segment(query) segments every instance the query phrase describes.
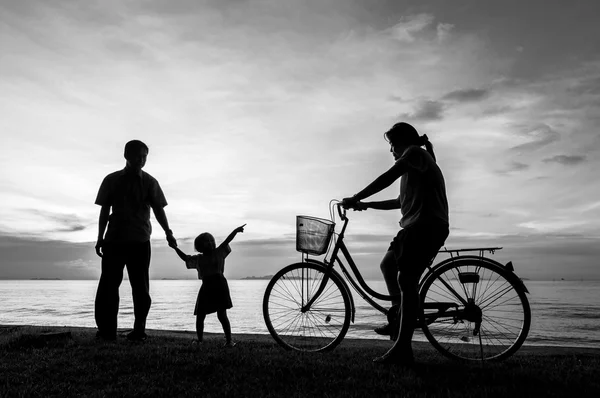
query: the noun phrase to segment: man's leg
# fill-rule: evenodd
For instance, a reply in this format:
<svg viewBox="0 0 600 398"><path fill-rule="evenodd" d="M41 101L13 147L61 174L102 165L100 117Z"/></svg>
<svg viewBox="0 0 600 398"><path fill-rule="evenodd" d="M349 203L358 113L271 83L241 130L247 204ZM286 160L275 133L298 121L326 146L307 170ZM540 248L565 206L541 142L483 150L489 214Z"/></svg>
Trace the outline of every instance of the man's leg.
<svg viewBox="0 0 600 398"><path fill-rule="evenodd" d="M146 319L151 305L151 297L149 293L149 269L151 253L150 242L148 242L130 244L127 261L127 269L132 290L135 321L134 322L134 335L139 336L145 336Z"/></svg>
<svg viewBox="0 0 600 398"><path fill-rule="evenodd" d="M98 329L98 337L111 340L116 338L117 323L117 319L119 307L119 288L123 278L123 270L125 263L125 259L120 246L113 244L105 244L103 252L101 274L97 290L95 301L95 318Z"/></svg>

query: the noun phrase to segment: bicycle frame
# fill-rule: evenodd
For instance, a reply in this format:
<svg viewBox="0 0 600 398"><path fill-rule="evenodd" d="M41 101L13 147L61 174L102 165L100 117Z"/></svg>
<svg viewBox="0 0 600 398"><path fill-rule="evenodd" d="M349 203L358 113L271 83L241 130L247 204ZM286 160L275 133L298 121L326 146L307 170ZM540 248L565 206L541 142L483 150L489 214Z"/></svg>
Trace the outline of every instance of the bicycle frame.
<svg viewBox="0 0 600 398"><path fill-rule="evenodd" d="M344 242L344 236L349 220L344 213L341 212L340 205L334 205L338 207L338 212L341 218L344 222L335 244L329 260L325 259L323 262L310 259L302 259L306 261L321 264L325 264L326 269L324 273L323 281L313 296L302 308L302 312L308 311L313 303L320 295L323 291L329 279L329 275L333 270L334 264L338 264L345 278L359 295L362 298L374 308L386 315L389 313L389 309L384 307L375 301L372 297L385 301L391 302L396 299L400 299L400 295L387 295L374 291L366 282L362 276L347 247ZM451 257L432 267L436 256L431 259L419 281L419 288L432 272L434 267L441 266L449 262L470 259L475 259L492 263L502 266L503 265L485 257L483 252L488 251L492 253L496 250L503 249L500 247L488 247L484 248L459 249L451 250L440 250L439 253L449 253ZM462 313L462 311L447 311L451 307L450 303L431 305L431 308L439 308L444 316ZM455 296L460 301L463 306L467 306L468 302L445 281L441 281ZM468 252L470 251L479 251L479 256L461 256L459 252ZM351 269L352 275L348 270L342 261L339 254L340 252ZM512 271L512 264L508 263L505 267ZM523 283L523 287L527 293L527 290Z"/></svg>
<svg viewBox="0 0 600 398"><path fill-rule="evenodd" d="M366 283L343 240L349 219L340 210L340 206L337 204L340 217L344 222L329 260L325 259L324 262L326 269L322 283L311 299L301 308L303 312L308 311L313 303L320 295L323 291L336 262L338 263L346 279L358 294L373 307L384 314L388 314L389 310L373 300L369 295L385 301L391 301L395 299L400 299L400 295L387 295L376 292ZM350 267L356 280L352 276L344 265L339 256L340 251ZM305 259L309 262L321 263L320 261ZM433 259L428 266L429 270Z"/></svg>

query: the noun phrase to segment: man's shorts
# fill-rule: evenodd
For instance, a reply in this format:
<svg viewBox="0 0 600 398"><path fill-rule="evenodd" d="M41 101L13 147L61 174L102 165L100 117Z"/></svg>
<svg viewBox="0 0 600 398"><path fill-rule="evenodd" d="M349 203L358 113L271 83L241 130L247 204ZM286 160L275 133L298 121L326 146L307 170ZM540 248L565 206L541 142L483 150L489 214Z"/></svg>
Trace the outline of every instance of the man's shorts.
<svg viewBox="0 0 600 398"><path fill-rule="evenodd" d="M394 253L399 271L403 277L407 277L412 276L418 279L442 246L449 234L449 228L447 224L439 223L418 223L400 230L391 243L389 249Z"/></svg>

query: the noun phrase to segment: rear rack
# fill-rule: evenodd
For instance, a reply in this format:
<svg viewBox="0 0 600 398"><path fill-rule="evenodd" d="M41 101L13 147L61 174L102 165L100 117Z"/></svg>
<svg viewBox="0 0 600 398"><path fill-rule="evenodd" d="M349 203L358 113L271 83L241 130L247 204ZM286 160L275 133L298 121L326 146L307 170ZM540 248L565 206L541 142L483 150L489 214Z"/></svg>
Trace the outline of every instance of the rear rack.
<svg viewBox="0 0 600 398"><path fill-rule="evenodd" d="M485 252L489 252L490 254L494 254L496 250L499 250L503 248L501 247L484 247L474 248L452 249L447 249L445 246L444 249L437 252L442 253L449 253L451 257L454 257L454 255L459 256L461 251L462 252L472 252L474 251L479 252L479 257L483 257Z"/></svg>

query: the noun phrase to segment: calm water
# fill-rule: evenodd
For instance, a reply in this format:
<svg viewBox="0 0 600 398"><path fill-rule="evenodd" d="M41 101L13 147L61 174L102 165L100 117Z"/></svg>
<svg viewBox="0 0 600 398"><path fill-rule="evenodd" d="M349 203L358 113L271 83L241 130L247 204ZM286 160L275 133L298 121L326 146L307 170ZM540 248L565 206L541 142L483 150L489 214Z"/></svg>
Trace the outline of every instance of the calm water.
<svg viewBox="0 0 600 398"><path fill-rule="evenodd" d="M551 345L589 347L600 347L600 281L527 281L526 284L530 291L529 297L532 309L532 327L525 345ZM93 308L97 281L80 281L2 280L0 284L0 324L95 327ZM193 310L200 281L188 280L151 280L151 293L153 302L147 324L149 329L180 330L194 331L195 326ZM231 321L233 333L245 333L268 334L262 315L262 299L268 280L229 280L234 307L228 313ZM386 321L383 315L374 310L355 294L357 308L355 323L351 325L347 336L356 338L383 339L372 332L372 328ZM130 286L124 280L121 290L121 302L119 321L119 328L131 328L133 323L133 311ZM222 329L215 315L208 315L205 325L205 331L221 333ZM376 291L385 292L383 282L368 282ZM425 339L422 335L416 334L415 339Z"/></svg>

